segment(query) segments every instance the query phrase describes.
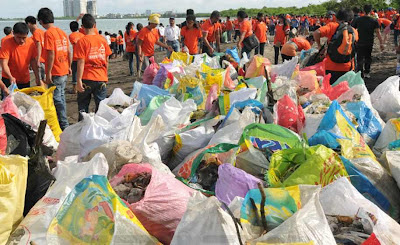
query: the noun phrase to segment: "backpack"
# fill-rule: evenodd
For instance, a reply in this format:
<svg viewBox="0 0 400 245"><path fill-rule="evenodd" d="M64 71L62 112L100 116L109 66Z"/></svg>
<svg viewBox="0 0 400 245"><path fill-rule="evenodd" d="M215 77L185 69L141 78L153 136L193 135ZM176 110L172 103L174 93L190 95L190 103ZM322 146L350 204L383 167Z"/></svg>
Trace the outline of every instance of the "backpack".
<svg viewBox="0 0 400 245"><path fill-rule="evenodd" d="M336 63L346 63L350 62L355 55L355 36L354 29L347 23L340 23L328 45L327 53L332 61Z"/></svg>

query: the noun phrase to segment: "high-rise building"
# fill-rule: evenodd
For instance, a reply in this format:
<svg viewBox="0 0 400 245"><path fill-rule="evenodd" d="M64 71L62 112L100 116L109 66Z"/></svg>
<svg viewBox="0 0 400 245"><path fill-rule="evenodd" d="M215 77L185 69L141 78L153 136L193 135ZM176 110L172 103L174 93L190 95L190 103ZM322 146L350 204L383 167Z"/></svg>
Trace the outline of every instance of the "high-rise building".
<svg viewBox="0 0 400 245"><path fill-rule="evenodd" d="M90 0L92 1L88 1L87 4L87 13L91 14L92 16L97 17L98 13L97 12L96 0Z"/></svg>
<svg viewBox="0 0 400 245"><path fill-rule="evenodd" d="M69 17L73 16L73 0L63 0L64 11L64 15L65 17Z"/></svg>
<svg viewBox="0 0 400 245"><path fill-rule="evenodd" d="M150 16L152 13L152 11L150 10L146 10L145 13L146 16Z"/></svg>
<svg viewBox="0 0 400 245"><path fill-rule="evenodd" d="M87 12L87 0L74 0L73 3L73 16L78 16L82 13L86 14Z"/></svg>
<svg viewBox="0 0 400 245"><path fill-rule="evenodd" d="M64 16L67 17L76 17L80 15L82 13L88 13L88 12L94 16L97 16L97 13L96 0L90 0L92 1L84 0L63 0L64 6Z"/></svg>

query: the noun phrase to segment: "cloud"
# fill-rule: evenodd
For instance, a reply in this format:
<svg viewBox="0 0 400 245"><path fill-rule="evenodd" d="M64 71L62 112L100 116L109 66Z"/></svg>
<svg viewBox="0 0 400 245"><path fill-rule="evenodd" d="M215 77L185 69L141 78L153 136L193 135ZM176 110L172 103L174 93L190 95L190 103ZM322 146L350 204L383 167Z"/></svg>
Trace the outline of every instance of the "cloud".
<svg viewBox="0 0 400 245"><path fill-rule="evenodd" d="M272 7L276 7L280 6L284 7L296 5L297 7L306 6L311 3L319 3L321 0L303 0L295 3L291 0L228 0L230 1L222 0L146 0L97 0L98 11L100 15L104 15L108 13L142 13L148 9L154 12L159 12L170 11L185 12L186 9L190 8L194 9L196 13L203 12L210 12L214 10L222 10L232 8L246 7L247 8L262 8L263 6ZM42 7L47 7L51 8L56 16L63 16L63 0L1 0L0 17L7 18L14 18L18 17L23 18L29 15L36 15L38 10Z"/></svg>

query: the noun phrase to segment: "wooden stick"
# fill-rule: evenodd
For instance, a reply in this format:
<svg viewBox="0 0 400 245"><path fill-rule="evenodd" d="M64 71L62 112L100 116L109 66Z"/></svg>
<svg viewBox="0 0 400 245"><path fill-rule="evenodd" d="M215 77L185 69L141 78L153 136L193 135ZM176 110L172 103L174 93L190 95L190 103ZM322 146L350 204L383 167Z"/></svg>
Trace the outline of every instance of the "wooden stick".
<svg viewBox="0 0 400 245"><path fill-rule="evenodd" d="M228 213L231 217L232 218L235 225L236 230L239 242L240 245L244 245L243 244L240 233L238 225L238 221L237 220L234 216L232 212L227 205L223 202L222 203L226 209ZM241 225L240 222L239 224Z"/></svg>
<svg viewBox="0 0 400 245"><path fill-rule="evenodd" d="M264 229L263 234L267 233L268 231L264 206L265 208L266 197L263 186L260 181L258 184L258 187L260 191L262 199L261 200L260 210L261 216L261 220L263 228Z"/></svg>

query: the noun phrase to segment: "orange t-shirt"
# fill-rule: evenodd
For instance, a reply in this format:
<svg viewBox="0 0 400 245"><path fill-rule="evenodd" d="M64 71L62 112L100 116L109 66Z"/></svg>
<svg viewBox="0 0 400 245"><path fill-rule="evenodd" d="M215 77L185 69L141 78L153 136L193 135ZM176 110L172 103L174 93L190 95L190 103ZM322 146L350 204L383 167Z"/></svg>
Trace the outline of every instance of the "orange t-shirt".
<svg viewBox="0 0 400 245"><path fill-rule="evenodd" d="M83 27L80 27L79 32L85 35L86 35ZM94 29L96 34L99 35L98 29L95 27Z"/></svg>
<svg viewBox="0 0 400 245"><path fill-rule="evenodd" d="M8 35L2 38L0 44L1 44L0 49L1 51L1 46L3 46L4 41L14 36L11 34Z"/></svg>
<svg viewBox="0 0 400 245"><path fill-rule="evenodd" d="M85 36L85 35L80 32L74 32L69 35L69 40L74 50L76 44L81 38ZM78 60L74 57L73 56L73 61L77 61Z"/></svg>
<svg viewBox="0 0 400 245"><path fill-rule="evenodd" d="M117 44L119 45L123 45L124 44L124 40L122 36L120 35L118 35L117 38Z"/></svg>
<svg viewBox="0 0 400 245"><path fill-rule="evenodd" d="M117 39L118 38L112 37L111 38L111 43L115 43Z"/></svg>
<svg viewBox="0 0 400 245"><path fill-rule="evenodd" d="M252 25L250 21L246 19L247 20L243 20L240 24L240 30L241 34L243 33L247 33L245 35L245 39L246 38L252 35L253 33L252 29Z"/></svg>
<svg viewBox="0 0 400 245"><path fill-rule="evenodd" d="M42 48L42 54L41 52L40 62L43 63L45 62L44 45L44 34L45 32L41 29L36 29L33 34L32 37L32 38L36 45L36 42L39 42Z"/></svg>
<svg viewBox="0 0 400 245"><path fill-rule="evenodd" d="M124 33L124 37L126 45L126 52L128 52L132 53L136 51L136 47L134 43L133 42L136 37L138 33L138 32L134 31L136 30L131 29L129 34L128 36L127 32Z"/></svg>
<svg viewBox="0 0 400 245"><path fill-rule="evenodd" d="M48 51L50 50L54 51L54 62L51 73L54 76L63 76L68 74L70 65L68 55L70 51L69 48L69 42L66 33L57 27L51 27L44 33L44 49ZM47 63L48 61L47 56L47 51L45 55L46 68L47 70Z"/></svg>
<svg viewBox="0 0 400 245"><path fill-rule="evenodd" d="M350 71L353 66L354 69L354 65L352 63L353 61L346 63L341 64L333 62L330 58L328 54L327 56L327 60L325 64L326 68L326 70L337 71ZM335 33L339 25L340 24L336 22L332 22L320 28L321 37L327 37L329 42ZM358 35L357 30L353 28L354 29L355 37L356 42L358 39Z"/></svg>
<svg viewBox="0 0 400 245"><path fill-rule="evenodd" d="M85 61L84 69L82 79L87 80L104 82L108 82L107 62L107 57L112 54L109 46L104 38L98 35L86 35L78 41L74 49L74 58L79 59L84 59Z"/></svg>
<svg viewBox="0 0 400 245"><path fill-rule="evenodd" d="M18 84L25 84L30 82L29 66L32 59L35 59L37 56L36 46L32 38L27 38L25 43L23 45L19 45L15 42L14 38L8 38L3 41L2 47L0 53L0 59L8 59L8 64L10 71L12 75L16 80ZM2 76L9 79L10 77L7 76L3 69Z"/></svg>
<svg viewBox="0 0 400 245"><path fill-rule="evenodd" d="M181 36L184 37L184 42L185 46L187 46L189 50L189 54L194 55L198 53L198 40L202 37L202 33L200 29L196 28L188 29L187 26L186 26L181 29Z"/></svg>
<svg viewBox="0 0 400 245"><path fill-rule="evenodd" d="M263 22L258 22L255 26L255 34L258 39L260 43L265 43L267 40L267 36L266 31L267 33L267 27L265 23Z"/></svg>
<svg viewBox="0 0 400 245"><path fill-rule="evenodd" d="M384 18L378 18L378 22L380 26L382 23L385 27L391 24L393 22L388 19Z"/></svg>
<svg viewBox="0 0 400 245"><path fill-rule="evenodd" d="M276 24L275 31L274 44L277 44L279 41L281 44L282 45L286 43L286 36L285 32L288 30L290 30L290 27L288 26L287 25L285 29L283 24L278 24L277 26Z"/></svg>
<svg viewBox="0 0 400 245"><path fill-rule="evenodd" d="M146 27L139 32L139 33L137 37L138 39L143 41L142 46L141 44L142 52L143 52L145 56L153 56L154 54L154 46L156 42L160 39L159 31L155 28L151 30L150 30Z"/></svg>
<svg viewBox="0 0 400 245"><path fill-rule="evenodd" d="M288 42L283 45L281 53L288 56L296 56L296 53L297 51L308 50L311 48L311 45L307 39L303 37L295 37L297 38L293 38Z"/></svg>
<svg viewBox="0 0 400 245"><path fill-rule="evenodd" d="M233 24L231 20L227 21L226 22L226 30L233 30Z"/></svg>
<svg viewBox="0 0 400 245"><path fill-rule="evenodd" d="M215 36L214 33L216 29L215 25L211 23L211 20L209 19L205 21L201 27L203 33L207 33L207 40L210 42L212 42Z"/></svg>

